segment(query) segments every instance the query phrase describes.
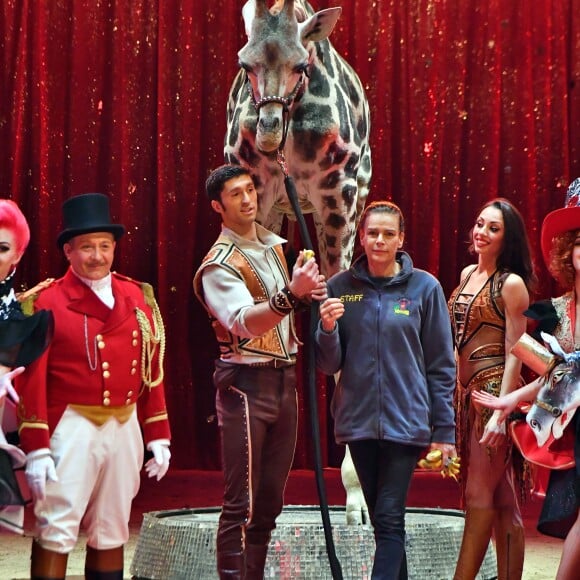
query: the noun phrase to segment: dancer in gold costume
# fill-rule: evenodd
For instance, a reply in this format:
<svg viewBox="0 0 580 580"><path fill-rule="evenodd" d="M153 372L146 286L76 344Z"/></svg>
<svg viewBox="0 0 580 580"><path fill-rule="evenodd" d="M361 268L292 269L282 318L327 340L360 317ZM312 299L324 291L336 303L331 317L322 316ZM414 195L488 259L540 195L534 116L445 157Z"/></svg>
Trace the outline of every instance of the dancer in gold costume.
<svg viewBox="0 0 580 580"><path fill-rule="evenodd" d="M551 273L565 292L562 296L531 305L528 315L539 322L533 334L540 341L539 330L555 336L563 350L568 353L580 350L580 321L577 314L580 308L580 178L576 178L569 186L566 196L564 208L554 210L546 216L542 225L541 245L545 263ZM577 578L580 567L580 415L577 408L574 416L566 428L567 432L571 431L574 435L570 444L574 446L575 466L569 469L559 469L551 471L549 483L537 526L538 531L544 534L565 539L556 580L571 580ZM506 420L520 401L533 401L544 384L544 376L506 397L494 398L480 392L477 397L479 403L501 411L502 419Z"/></svg>
<svg viewBox="0 0 580 580"><path fill-rule="evenodd" d="M492 532L495 536L498 565L498 579L518 580L522 575L524 552L524 535L510 441L506 435L505 425L498 422L499 412L491 412L471 403L471 392L481 390L497 395L511 392L521 385L521 362L508 351L526 329L526 320L523 313L529 305L529 289L535 281L526 231L520 213L509 201L499 198L487 203L481 210L471 231L471 249L478 259L477 264L468 266L462 271L460 284L448 301L455 338L458 367L458 382L456 394L457 437L463 474L461 480L466 514L463 538L455 575L455 580L469 580L475 578L483 560Z"/></svg>

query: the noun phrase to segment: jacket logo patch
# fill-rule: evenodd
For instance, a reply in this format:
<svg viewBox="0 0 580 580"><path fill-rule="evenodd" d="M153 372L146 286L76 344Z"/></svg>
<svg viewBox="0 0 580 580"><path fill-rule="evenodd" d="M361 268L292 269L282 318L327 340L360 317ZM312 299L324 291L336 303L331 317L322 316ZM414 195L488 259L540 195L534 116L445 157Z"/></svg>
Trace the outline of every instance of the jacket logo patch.
<svg viewBox="0 0 580 580"><path fill-rule="evenodd" d="M406 298L400 298L398 302L394 304L393 310L396 315L401 315L410 316L410 300Z"/></svg>

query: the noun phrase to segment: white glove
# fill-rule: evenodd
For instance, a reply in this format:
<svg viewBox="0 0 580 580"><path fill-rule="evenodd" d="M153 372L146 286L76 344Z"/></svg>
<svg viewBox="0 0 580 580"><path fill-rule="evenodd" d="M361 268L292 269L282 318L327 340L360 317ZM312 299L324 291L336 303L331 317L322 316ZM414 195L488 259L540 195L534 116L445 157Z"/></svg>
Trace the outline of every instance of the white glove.
<svg viewBox="0 0 580 580"><path fill-rule="evenodd" d="M149 478L156 477L157 481L158 481L167 473L171 454L169 450L169 445L170 443L168 439L158 439L152 441L147 445L147 449L153 453L153 457L146 463L145 468Z"/></svg>
<svg viewBox="0 0 580 580"><path fill-rule="evenodd" d="M55 482L58 481L55 464L49 448L43 448L30 452L27 456L27 461L25 471L25 476L34 501L44 500L47 480Z"/></svg>
<svg viewBox="0 0 580 580"><path fill-rule="evenodd" d="M0 376L0 402L8 395L12 398L15 403L19 403L19 397L13 387L11 382L12 378L16 377L24 371L24 367L17 367L17 368Z"/></svg>

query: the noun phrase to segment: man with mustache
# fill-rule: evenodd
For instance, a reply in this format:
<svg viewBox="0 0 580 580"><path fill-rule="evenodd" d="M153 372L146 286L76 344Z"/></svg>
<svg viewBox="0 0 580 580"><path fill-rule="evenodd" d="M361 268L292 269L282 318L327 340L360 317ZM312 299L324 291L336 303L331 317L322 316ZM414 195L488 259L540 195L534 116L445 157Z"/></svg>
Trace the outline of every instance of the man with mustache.
<svg viewBox="0 0 580 580"><path fill-rule="evenodd" d="M162 478L168 470L170 434L164 394L162 360L164 349L163 323L151 287L111 272L116 242L125 232L124 226L110 222L108 197L97 192L73 196L63 204L64 228L57 240L70 265L65 275L39 294L34 308L51 310L54 317L54 336L49 348L17 379L16 386L20 397L19 414L21 446L27 454L26 478L33 496L36 527L32 548L31 579L65 578L68 554L76 545L81 520L88 533L85 578L93 580L121 580L123 576L123 546L128 540L131 503L139 488L144 453L143 437L153 456L145 466L149 477Z"/></svg>

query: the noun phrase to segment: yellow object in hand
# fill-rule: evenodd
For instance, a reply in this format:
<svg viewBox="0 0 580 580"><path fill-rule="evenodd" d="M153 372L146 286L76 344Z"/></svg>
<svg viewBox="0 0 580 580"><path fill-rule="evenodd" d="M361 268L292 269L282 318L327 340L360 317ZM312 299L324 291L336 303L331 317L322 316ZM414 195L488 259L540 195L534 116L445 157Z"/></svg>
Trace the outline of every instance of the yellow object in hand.
<svg viewBox="0 0 580 580"><path fill-rule="evenodd" d="M308 261L309 259L314 258L315 254L316 253L312 250L308 249L304 249L303 252L303 261L304 263Z"/></svg>
<svg viewBox="0 0 580 580"><path fill-rule="evenodd" d="M441 450L434 450L429 452L424 459L419 460L418 465L420 468L439 471L444 478L448 476L456 480L460 470L460 461L459 457L449 458L444 466L442 460L442 454Z"/></svg>
<svg viewBox="0 0 580 580"><path fill-rule="evenodd" d="M435 470L440 470L442 466L442 452L439 450L433 450L426 455L425 459L421 459L418 463L419 467L426 469Z"/></svg>
<svg viewBox="0 0 580 580"><path fill-rule="evenodd" d="M452 478L457 481L457 477L460 472L460 457L454 457L450 458L445 468L441 472L442 476L444 477L448 476Z"/></svg>

